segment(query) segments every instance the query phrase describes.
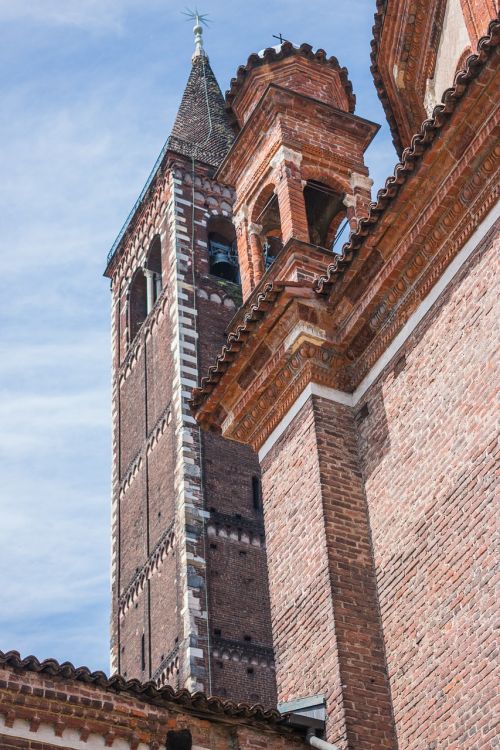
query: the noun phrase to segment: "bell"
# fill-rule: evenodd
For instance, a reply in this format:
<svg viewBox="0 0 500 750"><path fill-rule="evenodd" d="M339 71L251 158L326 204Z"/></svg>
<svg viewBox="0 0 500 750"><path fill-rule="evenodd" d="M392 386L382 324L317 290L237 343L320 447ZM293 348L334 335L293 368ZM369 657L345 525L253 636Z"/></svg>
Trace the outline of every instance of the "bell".
<svg viewBox="0 0 500 750"><path fill-rule="evenodd" d="M228 255L227 253L217 252L212 256L211 267L211 273L221 278L228 280L233 280L235 273L234 265L229 262Z"/></svg>

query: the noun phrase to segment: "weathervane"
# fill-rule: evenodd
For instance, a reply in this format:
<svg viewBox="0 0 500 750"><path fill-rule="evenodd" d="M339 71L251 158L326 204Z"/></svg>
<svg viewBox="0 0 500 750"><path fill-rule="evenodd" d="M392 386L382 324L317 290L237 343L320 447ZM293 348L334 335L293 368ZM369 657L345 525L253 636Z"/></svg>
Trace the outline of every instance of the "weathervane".
<svg viewBox="0 0 500 750"><path fill-rule="evenodd" d="M190 20L194 20L195 24L193 30L195 37L195 51L192 58L202 56L207 57L203 47L203 41L202 37L203 31L203 25L208 26L208 14L200 14L197 9L193 10L187 9L182 13Z"/></svg>

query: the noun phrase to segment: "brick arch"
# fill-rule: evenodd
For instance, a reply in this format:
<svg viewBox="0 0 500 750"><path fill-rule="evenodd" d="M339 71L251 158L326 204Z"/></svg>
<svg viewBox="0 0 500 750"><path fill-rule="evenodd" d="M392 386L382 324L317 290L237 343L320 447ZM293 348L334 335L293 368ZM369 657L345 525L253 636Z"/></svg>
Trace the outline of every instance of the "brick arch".
<svg viewBox="0 0 500 750"><path fill-rule="evenodd" d="M330 170L324 168L318 165L310 165L303 163L301 166L301 175L303 180L306 181L310 180L323 183L335 190L341 195L352 192L349 182L341 180L337 175L333 176Z"/></svg>
<svg viewBox="0 0 500 750"><path fill-rule="evenodd" d="M273 182L269 182L260 191L252 206L250 213L250 222L258 224L261 213L272 196L275 192L276 186Z"/></svg>

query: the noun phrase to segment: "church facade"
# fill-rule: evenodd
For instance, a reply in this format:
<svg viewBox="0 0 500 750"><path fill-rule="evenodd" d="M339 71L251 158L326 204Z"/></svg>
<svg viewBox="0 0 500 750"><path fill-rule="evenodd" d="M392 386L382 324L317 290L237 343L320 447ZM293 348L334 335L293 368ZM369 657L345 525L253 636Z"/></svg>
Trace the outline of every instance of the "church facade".
<svg viewBox="0 0 500 750"><path fill-rule="evenodd" d="M114 676L0 652L0 747L42 750L114 747L123 750L218 750L315 747L319 750L485 750L494 747L496 698L494 622L496 613L495 472L498 468L498 419L495 412L498 335L499 158L499 22L496 0L377 0L370 69L401 161L375 197L363 155L379 126L358 116L347 70L323 51L286 42L248 57L223 98L203 46L201 23L197 21L191 72L171 135L107 259L112 298L113 411L111 666Z"/></svg>

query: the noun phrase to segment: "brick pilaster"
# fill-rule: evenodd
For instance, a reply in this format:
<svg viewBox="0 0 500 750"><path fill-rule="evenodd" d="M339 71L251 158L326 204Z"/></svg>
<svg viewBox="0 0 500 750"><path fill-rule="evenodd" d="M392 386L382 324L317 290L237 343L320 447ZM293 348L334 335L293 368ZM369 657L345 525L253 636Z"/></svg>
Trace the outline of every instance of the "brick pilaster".
<svg viewBox="0 0 500 750"><path fill-rule="evenodd" d="M309 242L308 226L300 167L302 159L302 154L281 146L271 163L275 170L276 178L276 191L279 206L283 244L293 237L302 241Z"/></svg>
<svg viewBox="0 0 500 750"><path fill-rule="evenodd" d="M284 701L320 694L325 695L327 706L326 738L344 750L371 750L396 747L377 596L366 504L358 458L355 421L350 408L322 398L310 397L262 462L264 503L274 642L277 666L278 699Z"/></svg>
<svg viewBox="0 0 500 750"><path fill-rule="evenodd" d="M246 300L251 293L255 285L254 276L254 270L252 249L248 229L247 209L244 206L234 217L234 221L236 232L238 254L243 300Z"/></svg>

